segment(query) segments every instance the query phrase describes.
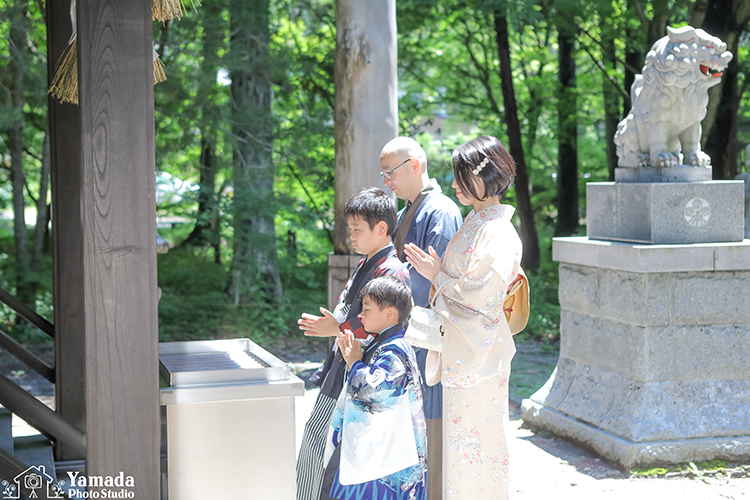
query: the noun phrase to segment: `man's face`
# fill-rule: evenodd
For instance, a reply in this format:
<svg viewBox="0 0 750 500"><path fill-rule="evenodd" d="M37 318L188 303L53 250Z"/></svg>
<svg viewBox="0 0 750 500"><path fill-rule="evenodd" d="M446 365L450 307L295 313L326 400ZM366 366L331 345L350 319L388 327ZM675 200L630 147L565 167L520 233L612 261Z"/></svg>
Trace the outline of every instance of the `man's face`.
<svg viewBox="0 0 750 500"><path fill-rule="evenodd" d="M384 179L385 185L389 187L399 199L408 199L408 188L412 171L410 158L403 158L394 154L389 154L380 159L380 169L384 174Z"/></svg>

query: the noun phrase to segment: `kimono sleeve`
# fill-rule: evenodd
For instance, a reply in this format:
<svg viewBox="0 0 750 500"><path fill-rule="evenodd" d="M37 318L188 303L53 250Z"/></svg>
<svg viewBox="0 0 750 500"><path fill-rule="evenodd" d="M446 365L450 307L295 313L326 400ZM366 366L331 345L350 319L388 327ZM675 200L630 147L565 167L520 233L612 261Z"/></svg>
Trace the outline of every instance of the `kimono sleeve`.
<svg viewBox="0 0 750 500"><path fill-rule="evenodd" d="M505 231L500 224L487 223L462 255L466 262L463 273L455 278L441 271L436 278L437 291L434 309L447 319L446 324L452 326L445 331L442 361L442 381L444 385L454 387L468 387L473 386L509 367L515 348L512 337L503 312L503 304L508 286L517 272L520 264L521 244L511 224L507 223Z"/></svg>
<svg viewBox="0 0 750 500"><path fill-rule="evenodd" d="M355 362L352 366L348 382L352 392L352 398L355 405L372 412L386 411L391 398L396 398L406 392L408 384L406 366L403 360L396 351L387 350L378 356L371 365L367 365L360 361Z"/></svg>
<svg viewBox="0 0 750 500"><path fill-rule="evenodd" d="M435 287L445 299L483 315L492 320L499 318L503 315L502 305L508 287L518 272L521 253L521 244L514 229L498 227L502 224L486 224L473 243L466 251L468 262L466 270L461 276L454 278L441 271L436 277Z"/></svg>

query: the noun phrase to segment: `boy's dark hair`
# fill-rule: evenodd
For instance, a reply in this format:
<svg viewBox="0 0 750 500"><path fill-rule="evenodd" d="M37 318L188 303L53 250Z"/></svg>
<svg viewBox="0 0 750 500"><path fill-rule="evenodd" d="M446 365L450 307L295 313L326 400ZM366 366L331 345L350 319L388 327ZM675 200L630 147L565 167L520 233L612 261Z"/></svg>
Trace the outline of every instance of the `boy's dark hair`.
<svg viewBox="0 0 750 500"><path fill-rule="evenodd" d="M349 200L345 206L344 213L345 217L358 216L366 221L372 231L378 222L382 221L386 223L388 236L393 235L397 221L397 209L396 205L392 199L388 197L384 191L375 187L372 187L363 189Z"/></svg>
<svg viewBox="0 0 750 500"><path fill-rule="evenodd" d="M393 307L397 310L399 323L403 323L407 320L412 308L412 295L411 288L405 283L392 276L384 276L373 279L364 285L360 293L361 298L368 297L377 304L381 310L387 307Z"/></svg>
<svg viewBox="0 0 750 500"><path fill-rule="evenodd" d="M515 162L501 142L495 137L483 135L458 147L453 152L452 157L454 173L457 183L461 190L476 199L484 200L492 196L502 197L511 186L516 174ZM479 193L474 183L475 177L480 179L484 187L484 193ZM485 159L489 160L477 174L473 172Z"/></svg>

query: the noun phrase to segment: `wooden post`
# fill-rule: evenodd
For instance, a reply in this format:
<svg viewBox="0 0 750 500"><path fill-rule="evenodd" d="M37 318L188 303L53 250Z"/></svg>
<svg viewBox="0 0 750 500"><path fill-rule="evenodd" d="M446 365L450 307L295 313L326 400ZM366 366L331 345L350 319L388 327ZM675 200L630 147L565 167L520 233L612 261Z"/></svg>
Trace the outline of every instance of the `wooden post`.
<svg viewBox="0 0 750 500"><path fill-rule="evenodd" d="M78 0L77 7L79 61L79 95L81 119L82 202L85 317L85 370L87 425L87 475L92 476L116 476L120 473L134 478L134 499L159 499L159 428L155 194L155 167L151 0Z"/></svg>
<svg viewBox="0 0 750 500"><path fill-rule="evenodd" d="M51 168L54 306L56 383L55 390L55 410L67 421L82 431L86 429L83 368L84 360L83 236L81 222L80 121L79 107L71 104L61 104L55 97L49 96L49 117ZM56 64L67 45L72 32L70 16L70 3L65 0L46 1L48 56L48 83L52 81ZM57 443L54 457L58 460L73 460L86 458L67 447L64 443Z"/></svg>
<svg viewBox="0 0 750 500"><path fill-rule="evenodd" d="M385 187L379 172L379 156L383 146L398 135L397 76L397 40L395 0L368 2L357 0L336 0L336 24L337 28L335 74L335 209L334 250L335 254L353 254L347 234L347 228L343 213L346 202L362 188L372 186Z"/></svg>

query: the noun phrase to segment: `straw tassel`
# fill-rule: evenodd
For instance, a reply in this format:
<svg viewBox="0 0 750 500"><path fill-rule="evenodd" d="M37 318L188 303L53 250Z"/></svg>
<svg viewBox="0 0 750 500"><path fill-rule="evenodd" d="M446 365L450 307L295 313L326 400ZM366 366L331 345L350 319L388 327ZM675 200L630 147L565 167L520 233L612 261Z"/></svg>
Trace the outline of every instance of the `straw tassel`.
<svg viewBox="0 0 750 500"><path fill-rule="evenodd" d="M166 81L167 78L164 69L164 65L160 58L158 54L154 47L153 52L153 77L154 85L161 82Z"/></svg>
<svg viewBox="0 0 750 500"><path fill-rule="evenodd" d="M67 47L62 54L56 66L54 78L47 92L63 102L78 104L78 59L77 38L76 15L76 0L71 0L70 14L72 27L72 34Z"/></svg>
<svg viewBox="0 0 750 500"><path fill-rule="evenodd" d="M48 92L63 103L67 103L78 104L78 60L77 37L74 33L73 38L61 56L56 68L54 77Z"/></svg>
<svg viewBox="0 0 750 500"><path fill-rule="evenodd" d="M187 13L183 0L152 0L152 19L165 22L174 18L181 19L182 15ZM191 0L191 4L194 10L197 11L196 2L200 6L200 1L196 0Z"/></svg>

